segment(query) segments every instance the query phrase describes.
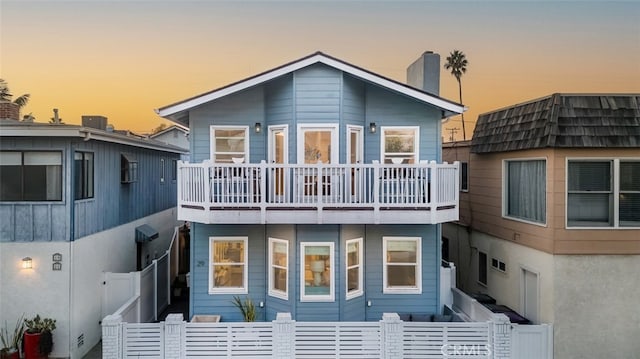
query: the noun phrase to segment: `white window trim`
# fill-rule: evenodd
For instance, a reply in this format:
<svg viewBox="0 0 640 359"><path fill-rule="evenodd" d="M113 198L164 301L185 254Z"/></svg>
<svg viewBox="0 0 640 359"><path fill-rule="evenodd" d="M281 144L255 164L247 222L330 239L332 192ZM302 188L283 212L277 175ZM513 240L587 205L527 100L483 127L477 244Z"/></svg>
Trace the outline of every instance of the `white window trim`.
<svg viewBox="0 0 640 359"><path fill-rule="evenodd" d="M545 208L545 219L544 223L537 222L515 217L510 216L507 214L508 200L508 190L507 186L508 182L507 175L507 166L508 162L538 161L543 159L545 162L545 207L547 207L549 203L547 187L549 174L547 157L531 157L527 158L508 158L502 160L502 218L546 228L547 224L548 210Z"/></svg>
<svg viewBox="0 0 640 359"><path fill-rule="evenodd" d="M354 132L357 134L358 140L360 145L357 149L358 153L356 153L356 159L357 157L362 164L364 161L364 153L363 149L364 143L364 130L363 126L355 125L346 125L346 152L345 163L349 163L351 155L352 155L351 150L351 133Z"/></svg>
<svg viewBox="0 0 640 359"><path fill-rule="evenodd" d="M345 257L344 261L345 265L345 277L344 275L346 299L347 300L359 297L364 294L363 281L364 266L363 257L363 238L354 238L346 241L345 248ZM356 290L349 292L348 285L348 275L349 269L354 268L359 268L358 277L358 290ZM348 264L348 248L351 243L358 243L358 264L350 267Z"/></svg>
<svg viewBox="0 0 640 359"><path fill-rule="evenodd" d="M621 227L619 224L619 205L620 183L620 162L640 161L640 158L636 157L566 157L565 160L565 209L564 213L565 221L565 229L578 230L635 230L640 229L640 226L625 226ZM612 188L614 216L614 225L606 227L569 226L568 221L568 185L569 183L568 178L569 174L568 165L570 161L591 161L596 162L611 161L613 166L613 179Z"/></svg>
<svg viewBox="0 0 640 359"><path fill-rule="evenodd" d="M502 273L507 273L507 266L505 262L495 257L493 257L492 256L490 265L492 269ZM500 264L501 263L504 265L505 269L506 270L503 270L499 268ZM497 266L494 266L493 263L494 259L497 263Z"/></svg>
<svg viewBox="0 0 640 359"><path fill-rule="evenodd" d="M380 126L380 163L384 164L385 150L385 144L386 142L384 133L388 130L410 130L414 131L415 135L414 148L414 154L415 158L414 163L416 164L420 162L419 152L420 136L420 126Z"/></svg>
<svg viewBox="0 0 640 359"><path fill-rule="evenodd" d="M209 294L248 294L248 265L249 261L248 254L248 237L220 236L222 237L209 237L209 267L208 271L209 281ZM214 260L213 251L215 241L225 242L226 241L244 241L244 256L243 287L239 288L214 288Z"/></svg>
<svg viewBox="0 0 640 359"><path fill-rule="evenodd" d="M330 160L332 164L339 164L339 124L335 123L310 123L308 124L298 124L297 127L297 164L304 164L305 159L304 156L305 152L304 147L304 132L308 130L331 130L331 143L332 147L331 152L331 158Z"/></svg>
<svg viewBox="0 0 640 359"><path fill-rule="evenodd" d="M250 154L249 151L250 146L249 145L250 140L249 133L249 126L239 126L217 125L211 125L209 134L210 148L210 160L215 163L216 161L215 155L216 151L216 143L214 134L216 130L244 130L245 134L244 153L245 160L244 163L249 163Z"/></svg>
<svg viewBox="0 0 640 359"><path fill-rule="evenodd" d="M269 237L268 243L269 247L269 258L268 256L269 266L268 268L269 272L269 280L268 295L274 297L279 298L284 300L288 300L289 286L289 242L286 240ZM278 266L278 268L284 268L286 271L286 284L285 291L278 290L274 288L275 280L274 276L273 251L273 244L275 243L285 244L286 250L286 267Z"/></svg>
<svg viewBox="0 0 640 359"><path fill-rule="evenodd" d="M289 133L287 124L280 125L274 125L268 126L268 133L269 133L267 141L268 141L268 159L269 163L275 162L275 156L273 152L273 134L277 131L282 131L284 135L284 146L283 150L284 164L289 164Z"/></svg>
<svg viewBox="0 0 640 359"><path fill-rule="evenodd" d="M300 302L335 302L335 263L334 242L300 242ZM330 293L327 295L305 295L305 248L308 246L328 246L330 255Z"/></svg>
<svg viewBox="0 0 640 359"><path fill-rule="evenodd" d="M383 293L388 294L422 294L422 261L421 257L422 251L421 247L422 237L399 237L383 236ZM416 281L416 286L398 287L388 287L387 270L387 244L392 241L414 241L417 243L416 250L416 271L415 275Z"/></svg>

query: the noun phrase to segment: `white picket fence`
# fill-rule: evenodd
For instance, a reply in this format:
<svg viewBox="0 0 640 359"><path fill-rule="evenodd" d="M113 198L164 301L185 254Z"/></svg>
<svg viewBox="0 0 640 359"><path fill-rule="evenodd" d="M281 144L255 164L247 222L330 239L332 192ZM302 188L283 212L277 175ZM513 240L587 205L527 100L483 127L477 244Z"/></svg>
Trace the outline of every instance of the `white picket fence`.
<svg viewBox="0 0 640 359"><path fill-rule="evenodd" d="M505 358L492 352L493 340L496 334L495 323L487 322L402 322L396 313L385 314L380 322L298 322L291 320L289 313L280 313L276 321L255 323L195 323L182 321L182 314L170 315L166 322L141 324L122 322L118 316L108 316L103 322L103 359L136 358L235 358L239 357L292 359L345 358L360 359L391 358L453 358L464 357L457 354L462 350L476 358Z"/></svg>
<svg viewBox="0 0 640 359"><path fill-rule="evenodd" d="M171 302L171 281L177 274L177 268L174 262L177 254L179 227L176 227L168 250L160 257L152 261L150 265L141 271L125 273L116 273L108 272L104 273L103 307L103 317L112 314L120 315L127 323L142 323L157 320L158 316Z"/></svg>

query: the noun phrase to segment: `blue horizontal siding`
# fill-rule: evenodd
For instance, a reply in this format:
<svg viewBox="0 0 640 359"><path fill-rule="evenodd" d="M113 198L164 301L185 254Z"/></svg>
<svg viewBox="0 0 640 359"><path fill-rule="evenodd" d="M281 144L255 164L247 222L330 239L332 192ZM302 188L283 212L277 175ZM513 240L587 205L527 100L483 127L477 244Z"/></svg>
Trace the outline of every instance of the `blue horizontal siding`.
<svg viewBox="0 0 640 359"><path fill-rule="evenodd" d="M220 314L225 321L236 321L241 320L238 310L232 303L233 295L208 293L209 259L209 236L247 236L249 240L249 296L255 303L264 302L266 307L258 309L260 320L273 320L278 312L290 312L295 320L306 321L339 321L380 320L383 312L401 312L434 314L438 312L438 283L439 267L437 227L430 225L300 225L204 225L195 223L192 228L192 252L191 275L192 281L191 306L192 314ZM409 236L422 238L422 294L383 294L382 287L382 236ZM335 279L334 284L335 302L301 302L300 297L301 259L300 242L334 243L334 261ZM288 300L268 296L267 242L269 237L287 240L289 244L289 295ZM355 238L364 238L364 295L349 300L345 299L345 241ZM371 301L373 306L367 307L367 301Z"/></svg>

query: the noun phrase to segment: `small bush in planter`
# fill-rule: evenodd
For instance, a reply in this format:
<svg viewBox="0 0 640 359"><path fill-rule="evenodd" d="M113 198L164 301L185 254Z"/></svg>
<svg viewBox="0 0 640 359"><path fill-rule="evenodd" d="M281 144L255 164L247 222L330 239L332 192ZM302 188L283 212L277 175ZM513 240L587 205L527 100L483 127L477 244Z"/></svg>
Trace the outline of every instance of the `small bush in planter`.
<svg viewBox="0 0 640 359"><path fill-rule="evenodd" d="M56 320L49 318L41 318L38 314L32 319L25 319L24 323L26 327L25 333L34 334L40 334L38 349L39 354L46 357L51 352L53 348L52 331L56 329ZM27 348L24 349L27 351Z"/></svg>
<svg viewBox="0 0 640 359"><path fill-rule="evenodd" d="M19 351L21 346L23 335L24 330L24 326L23 317L19 317L15 325L12 330L9 329L6 322L4 327L0 329L0 340L2 344L2 348L0 350L0 358L19 358Z"/></svg>
<svg viewBox="0 0 640 359"><path fill-rule="evenodd" d="M244 302L239 296L234 296L233 303L240 311L242 315L245 322L253 322L256 320L257 310L253 302L250 298L245 298Z"/></svg>

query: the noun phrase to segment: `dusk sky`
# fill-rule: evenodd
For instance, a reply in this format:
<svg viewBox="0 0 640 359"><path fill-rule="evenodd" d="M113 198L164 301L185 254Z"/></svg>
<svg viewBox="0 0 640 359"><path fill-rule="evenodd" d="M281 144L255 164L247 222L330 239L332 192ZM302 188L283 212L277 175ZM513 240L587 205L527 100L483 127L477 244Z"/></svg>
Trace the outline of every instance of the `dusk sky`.
<svg viewBox="0 0 640 359"><path fill-rule="evenodd" d="M463 76L463 102L469 109L465 116L469 138L478 114L557 92L640 93L640 2L529 2L343 1L339 2L317 1L161 1L0 1L0 77L7 81L14 96L31 93L31 99L21 114L32 113L38 122L48 122L57 107L65 123L79 124L82 114L103 115L117 128L147 133L164 121L154 113L154 109L219 87L319 51L404 83L406 67L424 51L431 50L441 54L443 64L449 52L457 48L465 53L469 62L467 74ZM456 79L442 68L441 77L441 96L458 102ZM459 116L446 123L445 128L461 128Z"/></svg>

